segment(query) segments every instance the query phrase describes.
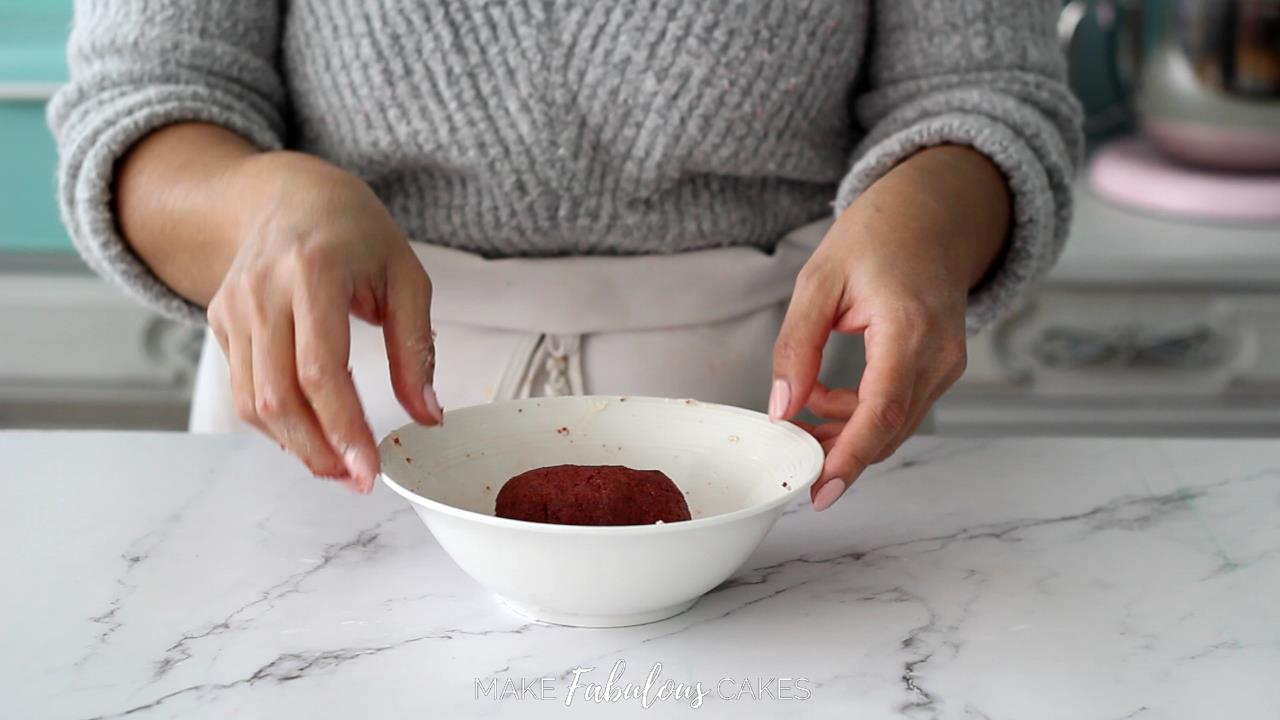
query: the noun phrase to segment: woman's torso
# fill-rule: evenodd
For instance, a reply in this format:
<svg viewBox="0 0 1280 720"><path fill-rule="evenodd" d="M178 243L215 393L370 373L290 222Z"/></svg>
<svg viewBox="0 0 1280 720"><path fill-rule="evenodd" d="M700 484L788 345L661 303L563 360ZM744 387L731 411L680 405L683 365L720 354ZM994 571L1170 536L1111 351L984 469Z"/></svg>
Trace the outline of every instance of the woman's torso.
<svg viewBox="0 0 1280 720"><path fill-rule="evenodd" d="M618 2L567 0L504 2L396 0L294 0L287 4L280 62L290 94L293 145L328 158L366 178L413 239L495 256L664 253L728 245L772 246L786 231L828 213L833 189L845 171L855 136L849 106L868 36L869 3L864 0L763 1L681 0Z"/></svg>

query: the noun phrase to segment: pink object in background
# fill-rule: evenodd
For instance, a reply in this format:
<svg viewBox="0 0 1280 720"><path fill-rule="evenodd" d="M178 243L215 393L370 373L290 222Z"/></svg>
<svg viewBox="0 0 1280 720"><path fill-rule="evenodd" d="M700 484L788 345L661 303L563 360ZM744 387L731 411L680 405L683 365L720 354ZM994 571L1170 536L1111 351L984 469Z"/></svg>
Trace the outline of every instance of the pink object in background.
<svg viewBox="0 0 1280 720"><path fill-rule="evenodd" d="M1112 202L1159 214L1205 220L1241 222L1264 222L1280 220L1280 174L1242 173L1206 170L1180 164L1161 155L1144 138L1134 137L1111 142L1100 148L1090 161L1089 179L1091 186L1099 196Z"/></svg>

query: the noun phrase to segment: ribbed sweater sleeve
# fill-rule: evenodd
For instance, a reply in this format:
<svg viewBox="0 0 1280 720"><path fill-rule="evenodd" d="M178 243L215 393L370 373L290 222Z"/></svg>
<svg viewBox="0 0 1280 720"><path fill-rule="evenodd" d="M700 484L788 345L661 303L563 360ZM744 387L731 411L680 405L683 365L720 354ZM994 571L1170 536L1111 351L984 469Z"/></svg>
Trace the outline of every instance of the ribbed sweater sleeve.
<svg viewBox="0 0 1280 720"><path fill-rule="evenodd" d="M1011 2L1004 0L894 0L875 3L869 60L868 90L855 99L855 115L867 132L855 151L852 168L839 187L835 206L837 213L844 210L873 182L911 154L929 146L951 143L971 146L991 159L1004 173L1013 197L1013 224L1006 251L986 281L971 292L966 321L968 332L974 333L1016 305L1027 289L1055 263L1068 233L1072 207L1071 181L1083 151L1080 107L1065 82L1065 64L1053 31L1059 3L1054 0Z"/></svg>
<svg viewBox="0 0 1280 720"><path fill-rule="evenodd" d="M279 8L276 0L76 0L74 25L67 48L72 81L59 90L48 107L48 121L60 145L59 202L65 225L78 250L92 268L150 306L171 317L196 322L203 321L203 310L174 293L151 272L121 236L113 207L113 176L118 161L143 137L162 126L183 121L208 121L240 134L263 149L277 149L283 145L285 90L276 66L279 40Z"/></svg>

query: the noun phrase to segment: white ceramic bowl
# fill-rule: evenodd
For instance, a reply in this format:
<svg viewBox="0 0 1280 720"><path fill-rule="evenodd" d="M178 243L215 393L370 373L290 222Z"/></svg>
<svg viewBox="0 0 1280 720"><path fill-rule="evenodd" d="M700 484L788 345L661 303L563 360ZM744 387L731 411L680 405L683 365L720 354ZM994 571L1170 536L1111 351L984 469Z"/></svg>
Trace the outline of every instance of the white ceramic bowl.
<svg viewBox="0 0 1280 720"><path fill-rule="evenodd" d="M556 624L598 627L633 625L663 619L686 610L702 595L729 577L761 542L786 504L816 480L824 459L816 440L789 423L774 423L758 412L688 400L588 396L519 400L450 411L442 428L407 425L389 434L380 445L384 483L409 501L437 540L460 567L521 615ZM665 524L603 527L545 524L494 517L495 496L507 479L528 469L565 463L618 465L664 471L684 491L693 519Z"/></svg>

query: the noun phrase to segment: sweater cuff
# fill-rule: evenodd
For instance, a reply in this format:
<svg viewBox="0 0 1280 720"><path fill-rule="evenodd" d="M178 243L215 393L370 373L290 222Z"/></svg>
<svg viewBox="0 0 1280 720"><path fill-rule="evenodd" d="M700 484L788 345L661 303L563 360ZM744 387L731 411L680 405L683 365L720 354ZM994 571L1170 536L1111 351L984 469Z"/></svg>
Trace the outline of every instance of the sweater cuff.
<svg viewBox="0 0 1280 720"><path fill-rule="evenodd" d="M154 86L104 98L83 116L83 125L70 120L64 131L74 133L62 139L64 148L59 169L59 197L63 220L77 249L91 268L149 307L170 318L193 324L205 322L205 309L178 295L153 273L122 237L114 208L114 181L117 162L138 142L160 128L180 122L205 122L218 125L242 136L263 151L282 148L282 133L241 101L207 88ZM58 109L50 107L51 118Z"/></svg>
<svg viewBox="0 0 1280 720"><path fill-rule="evenodd" d="M988 157L1004 174L1012 196L1012 227L1006 248L985 281L970 292L966 317L966 331L971 336L1015 307L1032 284L1048 271L1056 260L1066 234L1070 209L1070 189L1056 192L1043 164L1032 147L1007 125L990 117L972 112L946 112L914 121L905 127L884 137L870 136L858 150L856 163L840 185L834 205L837 216L874 182L903 160L928 147L944 144L968 145Z"/></svg>

